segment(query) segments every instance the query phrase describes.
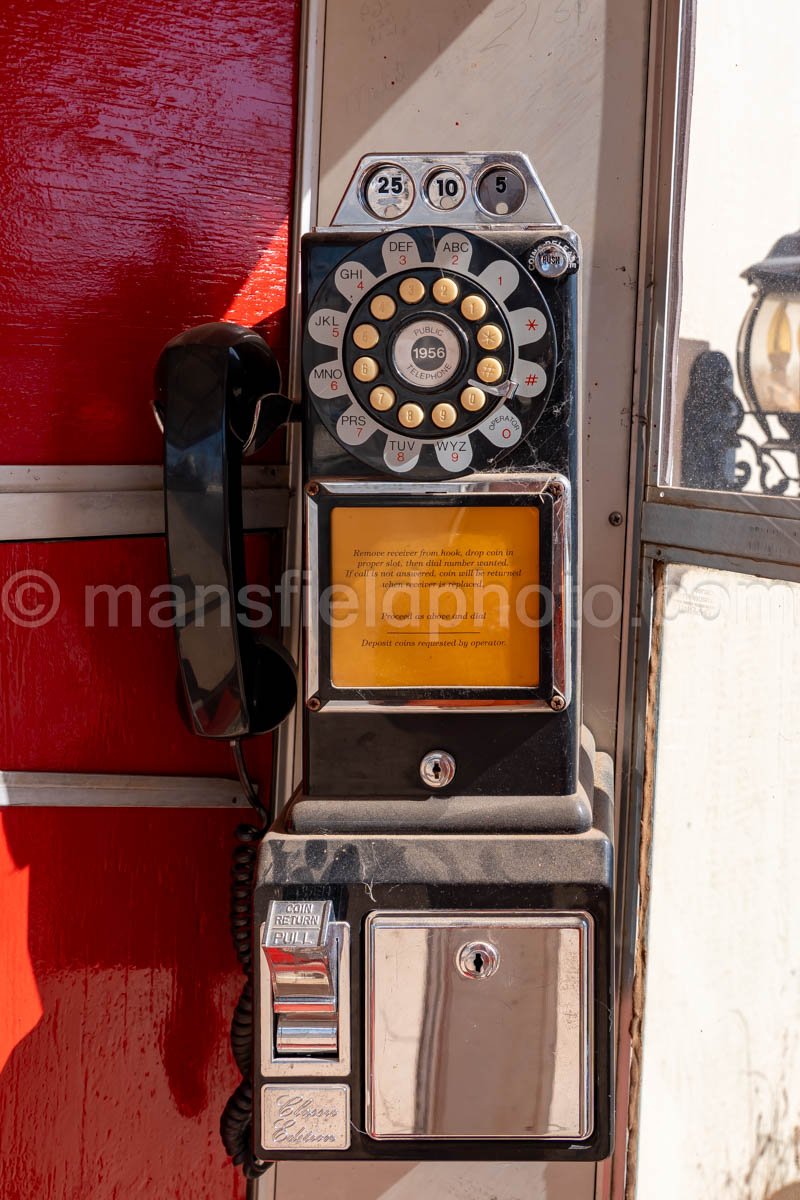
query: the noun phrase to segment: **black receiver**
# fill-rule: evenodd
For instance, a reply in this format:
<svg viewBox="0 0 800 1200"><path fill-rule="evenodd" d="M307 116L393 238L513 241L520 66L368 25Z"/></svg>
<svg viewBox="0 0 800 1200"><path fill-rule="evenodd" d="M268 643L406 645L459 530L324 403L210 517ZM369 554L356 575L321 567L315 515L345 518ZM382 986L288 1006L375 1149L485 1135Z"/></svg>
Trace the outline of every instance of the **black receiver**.
<svg viewBox="0 0 800 1200"><path fill-rule="evenodd" d="M230 739L274 729L294 708L297 690L294 664L278 640L254 633L247 625L245 598L246 581L242 513L241 472L242 456L260 447L289 416L292 403L280 393L280 369L268 345L256 331L221 321L197 327L173 338L162 351L156 373L156 413L164 432L164 479L166 526L170 580L183 616L175 625L182 682L194 729L201 736Z"/></svg>

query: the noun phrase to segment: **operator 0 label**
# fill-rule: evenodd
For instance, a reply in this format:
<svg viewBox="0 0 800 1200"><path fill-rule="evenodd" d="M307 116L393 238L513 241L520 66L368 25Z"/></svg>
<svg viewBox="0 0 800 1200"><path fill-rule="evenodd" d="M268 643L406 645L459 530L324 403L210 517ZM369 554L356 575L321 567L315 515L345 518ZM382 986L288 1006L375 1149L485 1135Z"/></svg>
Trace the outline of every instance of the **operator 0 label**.
<svg viewBox="0 0 800 1200"><path fill-rule="evenodd" d="M334 507L331 516L331 683L338 688L533 687L538 686L541 616L539 509L531 505L404 506ZM456 444L455 439L442 439L443 446Z"/></svg>

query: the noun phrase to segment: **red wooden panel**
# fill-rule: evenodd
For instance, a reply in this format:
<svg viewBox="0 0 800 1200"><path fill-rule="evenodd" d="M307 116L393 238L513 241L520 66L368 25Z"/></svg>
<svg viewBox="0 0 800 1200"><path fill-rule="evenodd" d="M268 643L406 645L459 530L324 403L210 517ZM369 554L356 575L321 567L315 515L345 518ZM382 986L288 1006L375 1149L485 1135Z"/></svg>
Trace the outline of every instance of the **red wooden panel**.
<svg viewBox="0 0 800 1200"><path fill-rule="evenodd" d="M162 447L149 410L153 361L165 338L193 323L223 317L250 323L267 317L271 340L285 343L285 278L292 163L296 0L236 0L235 4L192 4L184 0L82 0L10 0L0 11L0 159L5 203L0 231L0 372L0 463L157 463ZM242 1197L242 1181L226 1162L217 1131L220 1110L237 1077L227 1044L230 1015L241 981L227 932L228 861L233 827L242 814L222 812L6 810L0 823L0 1190L3 1200L95 1200ZM147 621L150 591L167 578L163 539L0 546L0 589L20 571L40 570L56 583L60 601L50 621L26 626L0 613L0 769L232 775L229 750L194 738L183 725L175 703L176 662L171 630ZM132 622L123 602L120 622L85 621L85 586L92 583L142 588L144 620ZM269 543L262 537L250 545L251 580L266 580ZM269 737L253 742L249 760L262 781L269 775ZM29 590L19 601L30 610L44 598Z"/></svg>
<svg viewBox="0 0 800 1200"><path fill-rule="evenodd" d="M69 542L0 543L0 627L3 647L0 659L0 770L236 775L229 745L200 738L191 733L179 710L177 659L169 614L157 589L167 580L166 551L162 537ZM270 542L264 535L248 539L249 582L266 583ZM268 782L270 736L248 741L247 761L256 776Z"/></svg>
<svg viewBox="0 0 800 1200"><path fill-rule="evenodd" d="M217 1127L222 1105L237 1080L227 1043L230 1018L241 981L227 930L229 861L233 826L247 814L210 811L8 810L0 828L0 1189L3 1200L26 1200L33 1195L95 1200L125 1197L236 1196L244 1193L220 1146ZM229 747L197 738L184 726L176 702L176 661L172 628L153 626L153 589L164 582L166 568L163 538L0 545L2 621L0 768L62 771L233 774ZM255 536L247 544L251 582L266 580L269 541ZM268 787L269 736L248 743L248 761L255 777ZM98 583L120 595L116 618L105 594L86 603Z"/></svg>
<svg viewBox="0 0 800 1200"><path fill-rule="evenodd" d="M221 1106L238 1079L228 1048L228 1026L240 983L227 931L228 855L235 815L223 812L6 810L0 822L0 1190L3 1200L181 1200L188 1196L207 1198L244 1197L243 1182L226 1161L217 1129Z"/></svg>
<svg viewBox="0 0 800 1200"><path fill-rule="evenodd" d="M225 316L251 322L269 316L269 331L280 344L285 335L284 321L287 226L292 180L295 0L238 0L234 3L198 3L187 0L80 0L10 0L0 11L0 166L3 182L3 219L0 223L0 375L3 381L0 427L0 463L130 463L159 461L160 441L148 410L153 362L163 341L190 324Z"/></svg>

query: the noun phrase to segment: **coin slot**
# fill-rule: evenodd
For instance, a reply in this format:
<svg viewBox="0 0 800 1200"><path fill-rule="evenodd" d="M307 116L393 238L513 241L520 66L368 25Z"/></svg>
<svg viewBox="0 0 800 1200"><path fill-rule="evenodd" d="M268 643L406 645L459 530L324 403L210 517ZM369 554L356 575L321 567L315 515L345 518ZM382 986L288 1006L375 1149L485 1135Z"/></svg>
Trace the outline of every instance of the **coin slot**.
<svg viewBox="0 0 800 1200"><path fill-rule="evenodd" d="M451 211L460 206L466 196L466 186L463 178L458 172L451 168L437 168L427 176L424 187L424 195L429 205L433 208L440 211Z"/></svg>
<svg viewBox="0 0 800 1200"><path fill-rule="evenodd" d="M403 216L411 208L414 197L414 186L412 178L407 171L397 165L383 164L375 169L368 177L362 193L363 204L372 215L380 219L396 220Z"/></svg>
<svg viewBox="0 0 800 1200"><path fill-rule="evenodd" d="M516 169L501 163L486 170L478 179L476 189L477 204L489 215L502 217L514 215L523 206L526 196L526 186L522 177Z"/></svg>

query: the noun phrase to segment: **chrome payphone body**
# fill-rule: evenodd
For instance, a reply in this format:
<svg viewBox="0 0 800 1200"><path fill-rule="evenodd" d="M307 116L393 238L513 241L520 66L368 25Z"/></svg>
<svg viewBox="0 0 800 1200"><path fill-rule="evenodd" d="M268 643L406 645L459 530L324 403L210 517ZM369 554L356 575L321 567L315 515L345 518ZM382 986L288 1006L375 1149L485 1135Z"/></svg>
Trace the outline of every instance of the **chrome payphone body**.
<svg viewBox="0 0 800 1200"><path fill-rule="evenodd" d="M302 244L305 637L300 689L304 728L303 788L260 843L254 893L253 1156L258 1163L284 1158L599 1159L610 1153L612 1130L613 951L612 768L580 721L580 247L575 233L560 223L526 156L513 154L367 156L359 164L330 228L311 232ZM248 384L249 335L218 350L215 335L191 336L176 339L162 361L160 403L167 439L167 511L173 578L208 575L208 556L183 554L192 528L217 529L235 510L236 469L216 471L217 490L202 485L203 461L185 423L202 392L213 413L250 395L250 420L238 423L238 448L255 436L259 410L281 417L276 383ZM274 725L295 701L286 657L275 643L251 645L239 601L233 632L197 665L199 627L178 633L184 680L197 731L233 738ZM217 436L223 460L237 423L224 414L204 425L206 454ZM235 538L221 570L233 592L244 575ZM198 520L197 491L210 511Z"/></svg>

